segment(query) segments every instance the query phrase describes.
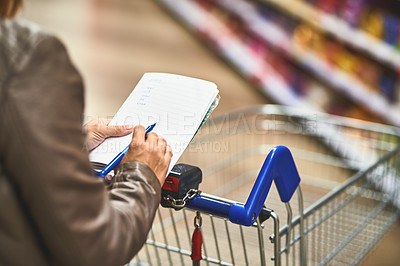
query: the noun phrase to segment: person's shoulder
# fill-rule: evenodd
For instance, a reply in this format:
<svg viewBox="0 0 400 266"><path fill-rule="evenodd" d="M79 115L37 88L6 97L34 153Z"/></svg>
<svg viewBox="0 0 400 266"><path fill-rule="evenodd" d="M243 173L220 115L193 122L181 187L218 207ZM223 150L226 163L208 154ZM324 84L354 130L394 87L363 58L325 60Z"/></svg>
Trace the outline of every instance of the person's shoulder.
<svg viewBox="0 0 400 266"><path fill-rule="evenodd" d="M4 20L0 20L0 52L5 58L4 62L7 62L7 68L18 68L26 62L29 57L39 45L48 44L50 43L54 46L63 47L60 41L53 35L49 32L43 29L38 25L34 23L23 20L10 20L6 19Z"/></svg>
<svg viewBox="0 0 400 266"><path fill-rule="evenodd" d="M0 21L0 43L9 49L13 50L24 49L28 49L34 47L39 43L45 40L50 39L57 39L51 33L45 30L35 23L20 19L16 20L12 19L4 19Z"/></svg>

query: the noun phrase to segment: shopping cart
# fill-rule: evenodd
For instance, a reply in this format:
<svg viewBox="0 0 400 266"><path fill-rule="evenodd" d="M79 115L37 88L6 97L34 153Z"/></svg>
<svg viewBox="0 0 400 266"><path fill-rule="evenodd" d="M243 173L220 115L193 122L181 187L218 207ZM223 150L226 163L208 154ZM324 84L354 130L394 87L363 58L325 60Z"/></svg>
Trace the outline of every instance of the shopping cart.
<svg viewBox="0 0 400 266"><path fill-rule="evenodd" d="M179 202L177 211L171 208L160 208L145 246L132 261L131 265L191 265L192 231L200 226L203 238L201 264L246 265L288 264L292 265L337 264L353 265L359 263L398 218L400 182L398 178L400 169L400 135L396 128L316 113L306 112L286 107L267 105L229 114L208 121L182 156L181 162L197 166L204 172L200 189L208 194L189 189L184 200ZM193 198L202 197L231 205L246 201L267 154L278 145L289 147L301 178L301 190L297 189L297 196L290 199L291 206L298 206L292 210L288 204L282 202L276 186L271 187L264 206L258 206L261 215L250 216L250 226L237 225L242 222L232 223L230 217L226 218L220 206L213 210L193 204ZM277 169L286 168L287 164L278 163ZM281 227L280 221L286 221Z"/></svg>

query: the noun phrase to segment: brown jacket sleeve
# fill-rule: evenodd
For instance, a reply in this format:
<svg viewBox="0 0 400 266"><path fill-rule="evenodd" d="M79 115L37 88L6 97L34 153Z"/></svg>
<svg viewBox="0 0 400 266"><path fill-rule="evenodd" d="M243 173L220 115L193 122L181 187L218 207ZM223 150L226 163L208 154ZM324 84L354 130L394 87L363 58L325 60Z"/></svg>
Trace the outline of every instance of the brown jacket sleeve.
<svg viewBox="0 0 400 266"><path fill-rule="evenodd" d="M88 154L82 150L84 139L81 127L83 108L83 85L79 75L72 65L62 44L55 38L49 36L41 37L20 61L16 63L2 91L2 131L1 153L6 174L13 180L27 211L32 218L32 226L36 232L52 265L121 265L128 262L139 250L145 241L160 200L161 187L153 171L142 163L136 161L119 166L116 182L110 191L106 190L103 182L93 176L93 171L88 160Z"/></svg>

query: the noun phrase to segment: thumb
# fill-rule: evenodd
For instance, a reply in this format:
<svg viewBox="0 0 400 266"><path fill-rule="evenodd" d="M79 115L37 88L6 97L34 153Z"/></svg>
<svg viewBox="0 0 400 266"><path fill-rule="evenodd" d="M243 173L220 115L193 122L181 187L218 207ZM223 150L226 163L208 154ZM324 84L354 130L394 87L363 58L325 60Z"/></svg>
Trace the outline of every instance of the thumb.
<svg viewBox="0 0 400 266"><path fill-rule="evenodd" d="M129 134L132 133L133 129L133 125L129 124L125 124L127 125L115 126L106 126L104 129L104 134L106 138L109 137L113 137L124 136Z"/></svg>

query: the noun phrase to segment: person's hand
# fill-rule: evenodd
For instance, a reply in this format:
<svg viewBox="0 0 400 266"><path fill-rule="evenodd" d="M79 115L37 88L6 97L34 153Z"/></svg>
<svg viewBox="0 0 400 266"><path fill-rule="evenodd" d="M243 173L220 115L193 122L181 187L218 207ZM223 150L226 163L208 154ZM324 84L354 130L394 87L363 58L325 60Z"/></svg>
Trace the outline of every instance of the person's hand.
<svg viewBox="0 0 400 266"><path fill-rule="evenodd" d="M144 163L152 169L156 175L161 185L163 185L172 156L172 151L171 147L167 143L165 139L159 136L155 133L151 132L147 134L147 138L145 138L145 129L142 125L137 125L134 129L133 137L128 150L127 154L122 159L121 163L132 161L138 161Z"/></svg>
<svg viewBox="0 0 400 266"><path fill-rule="evenodd" d="M101 119L94 119L87 123L83 126L87 133L87 136L85 142L84 148L89 151L95 148L103 142L106 138L111 137L118 137L127 135L133 132L133 125L129 124L120 126L107 126L112 119L105 119L99 118Z"/></svg>

